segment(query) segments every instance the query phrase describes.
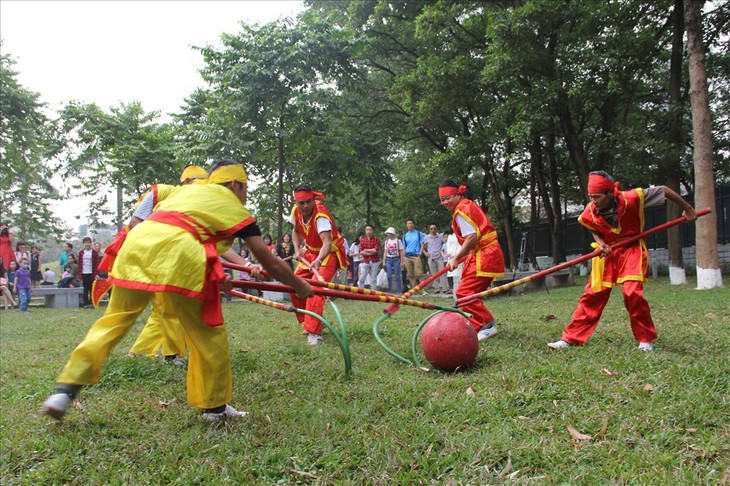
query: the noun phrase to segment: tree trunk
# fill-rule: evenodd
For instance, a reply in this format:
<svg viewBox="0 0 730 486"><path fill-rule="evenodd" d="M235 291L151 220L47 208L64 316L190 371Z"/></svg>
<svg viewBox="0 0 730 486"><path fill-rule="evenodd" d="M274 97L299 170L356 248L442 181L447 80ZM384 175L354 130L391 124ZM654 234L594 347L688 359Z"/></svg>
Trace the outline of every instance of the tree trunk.
<svg viewBox="0 0 730 486"><path fill-rule="evenodd" d="M714 179L712 164L712 150L711 121L708 98L708 88L705 64L701 10L705 0L685 0L685 22L687 38L689 65L690 91L694 144L693 158L695 169L695 208L712 208L712 213L696 221L697 276L698 289L707 289L723 286L719 263L717 243L717 222L715 202Z"/></svg>
<svg viewBox="0 0 730 486"><path fill-rule="evenodd" d="M566 261L563 226L563 213L561 203L561 196L559 183L557 159L555 153L555 131L553 127L547 136L546 151L548 159L549 169L549 177L553 219L554 223L551 229L552 245L553 243L552 251L553 265Z"/></svg>
<svg viewBox="0 0 730 486"><path fill-rule="evenodd" d="M683 0L675 0L672 15L673 34L672 39L672 47L670 63L669 98L668 129L667 130L668 142L671 148L662 170L666 175L665 184L676 192L680 193L681 166L680 164L683 146L682 127L682 113L681 92L684 24L683 17ZM682 252L681 230L679 226L675 226L667 230L668 244L668 257L670 281L672 285L687 284ZM667 221L672 220L680 217L682 212L680 207L669 200L666 207Z"/></svg>
<svg viewBox="0 0 730 486"><path fill-rule="evenodd" d="M124 226L123 217L123 188L120 182L117 187L116 201L117 205L117 231L120 232Z"/></svg>
<svg viewBox="0 0 730 486"><path fill-rule="evenodd" d="M277 143L278 166L277 183L277 238L277 242L282 241L283 231L284 209L283 202L284 204L284 181L285 161L284 144L282 136L277 136Z"/></svg>

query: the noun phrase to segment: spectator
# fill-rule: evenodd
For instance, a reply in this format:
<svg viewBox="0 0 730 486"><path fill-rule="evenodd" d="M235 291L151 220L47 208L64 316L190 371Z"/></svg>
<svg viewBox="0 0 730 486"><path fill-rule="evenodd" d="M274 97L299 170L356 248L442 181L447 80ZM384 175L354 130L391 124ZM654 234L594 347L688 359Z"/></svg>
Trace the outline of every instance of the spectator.
<svg viewBox="0 0 730 486"><path fill-rule="evenodd" d="M276 255L281 259L287 263L292 270L294 269L293 263L294 249L293 245L291 241L291 234L285 233L282 237L281 242L277 245L276 250Z"/></svg>
<svg viewBox="0 0 730 486"><path fill-rule="evenodd" d="M430 274L433 275L444 268L443 254L444 240L443 235L439 234L437 225L434 223L429 224L429 234L425 235L423 247L423 255L427 257L427 261L429 266ZM434 281L432 285L436 293L448 294L448 283L445 275L442 275Z"/></svg>
<svg viewBox="0 0 730 486"><path fill-rule="evenodd" d="M56 275L50 268L46 268L43 275L43 280L41 283L42 286L53 285L55 285L55 281Z"/></svg>
<svg viewBox="0 0 730 486"><path fill-rule="evenodd" d="M381 243L380 239L374 236L374 229L372 225L365 226L365 236L360 241L360 257L359 280L358 287L365 287L367 277L370 276L370 288L376 290L376 280L380 266L380 251Z"/></svg>
<svg viewBox="0 0 730 486"><path fill-rule="evenodd" d="M97 241L92 244L93 248L98 254L100 263L103 258L104 258L104 254L101 247L101 243ZM108 276L108 272L106 271L99 271L98 274L98 278L102 279L106 279Z"/></svg>
<svg viewBox="0 0 730 486"><path fill-rule="evenodd" d="M413 219L407 219L406 224L407 231L403 236L402 240L405 247L405 269L407 273L411 288L414 288L422 281L424 272L421 257L423 252L425 235L420 231L415 229L415 223Z"/></svg>
<svg viewBox="0 0 730 486"><path fill-rule="evenodd" d="M78 259L79 263L77 270L77 280L81 281L83 288L83 301L85 309L92 309L91 294L93 282L98 277L98 267L100 260L98 252L92 249L92 242L90 237L84 237L82 241L83 245L83 249L79 253Z"/></svg>
<svg viewBox="0 0 730 486"><path fill-rule="evenodd" d="M8 283L8 287L10 291L13 295L17 295L16 291L15 286L16 273L18 268L17 262L14 260L10 262L8 270L6 276Z"/></svg>
<svg viewBox="0 0 730 486"><path fill-rule="evenodd" d="M358 285L359 281L359 277L360 253L360 242L363 236L363 233L358 233L355 240L352 244L349 249L349 256L352 260L352 285Z"/></svg>
<svg viewBox="0 0 730 486"><path fill-rule="evenodd" d="M31 245L30 261L30 265L32 286L35 288L39 287L42 280L43 280L43 276L40 270L41 261L41 257L39 249L37 245Z"/></svg>
<svg viewBox="0 0 730 486"><path fill-rule="evenodd" d="M276 255L276 248L274 244L272 242L272 237L268 234L267 234L263 236L263 239L264 243L268 249L272 254Z"/></svg>
<svg viewBox="0 0 730 486"><path fill-rule="evenodd" d="M67 264L70 268L71 278L72 278L71 282L71 286L76 287L81 287L81 282L77 278L78 262L75 255L71 254L72 255L68 255L68 260ZM65 269L65 265L63 268Z"/></svg>
<svg viewBox="0 0 730 486"><path fill-rule="evenodd" d="M17 305L17 304L13 298L11 290L9 288L9 283L6 270L4 266L2 257L0 255L0 292L2 296L5 310L9 310L9 303L11 308Z"/></svg>
<svg viewBox="0 0 730 486"><path fill-rule="evenodd" d="M72 264L67 264L64 268L64 270L61 275L61 278L58 284L58 288L72 288L76 287L75 282L75 274L72 270Z"/></svg>
<svg viewBox="0 0 730 486"><path fill-rule="evenodd" d="M16 261L15 254L12 248L12 243L14 236L12 232L10 232L8 223L4 222L0 228L0 255L5 269L8 270L11 262Z"/></svg>
<svg viewBox="0 0 730 486"><path fill-rule="evenodd" d="M26 243L23 241L17 242L15 254L15 259L19 266L23 259L30 261L30 252L28 251Z"/></svg>
<svg viewBox="0 0 730 486"><path fill-rule="evenodd" d="M29 260L22 257L20 267L17 271L14 285L15 289L15 293L19 295L20 303L20 309L22 313L28 313L28 306L31 296L31 276Z"/></svg>
<svg viewBox="0 0 730 486"><path fill-rule="evenodd" d="M445 249L446 257L446 262L455 256L458 251L460 246L457 238L452 230L448 230L443 234L448 235ZM462 262L455 269L447 271L447 279L450 280L450 285L453 298L456 299L456 292L461 279L464 263Z"/></svg>
<svg viewBox="0 0 730 486"><path fill-rule="evenodd" d="M384 244L384 253L385 267L388 280L388 289L389 293L394 293L394 290L398 296L403 293L402 288L402 269L404 265L404 247L401 241L396 237L396 233L394 227L389 227L385 233L387 238Z"/></svg>
<svg viewBox="0 0 730 486"><path fill-rule="evenodd" d="M65 242L63 246L63 250L59 257L59 268L63 269L68 262L69 264L69 257L73 255L73 244L69 242Z"/></svg>

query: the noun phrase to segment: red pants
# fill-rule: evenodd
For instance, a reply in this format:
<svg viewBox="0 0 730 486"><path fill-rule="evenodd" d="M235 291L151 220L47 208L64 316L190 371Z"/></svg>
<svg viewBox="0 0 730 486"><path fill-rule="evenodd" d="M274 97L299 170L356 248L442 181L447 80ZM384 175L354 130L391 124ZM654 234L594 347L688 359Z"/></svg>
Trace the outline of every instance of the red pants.
<svg viewBox="0 0 730 486"><path fill-rule="evenodd" d="M301 299L294 294L290 294L291 301L294 307L300 308L317 314L321 316L325 305L325 296L316 295L308 299ZM318 270L319 275L328 282L331 282L339 267L339 263L336 255L332 254L327 260L327 264L320 267ZM303 324L303 329L308 332L316 334L321 334L323 325L319 320L311 316L295 313L298 321ZM306 280L310 280L314 281L318 280L308 268L300 264L295 271L296 276ZM317 258L317 253L307 251L305 257L308 261L312 261Z"/></svg>
<svg viewBox="0 0 730 486"><path fill-rule="evenodd" d="M493 280L493 277L480 277L476 275L476 258L472 255L468 257L465 263L460 282L455 293L457 299L466 296L481 292L488 289ZM494 321L494 317L486 307L480 298L467 304L460 306L462 311L472 314L472 316L469 320L472 325L477 331L486 324Z"/></svg>
<svg viewBox="0 0 730 486"><path fill-rule="evenodd" d="M584 345L595 330L603 310L609 299L612 288L604 286L600 292L594 292L589 279L583 295L579 300L578 305L573 315L571 323L564 329L561 340L576 345ZM621 284L625 306L630 316L631 329L635 338L638 342L653 342L657 337L657 332L650 314L648 303L643 295L643 283L638 281L625 281Z"/></svg>

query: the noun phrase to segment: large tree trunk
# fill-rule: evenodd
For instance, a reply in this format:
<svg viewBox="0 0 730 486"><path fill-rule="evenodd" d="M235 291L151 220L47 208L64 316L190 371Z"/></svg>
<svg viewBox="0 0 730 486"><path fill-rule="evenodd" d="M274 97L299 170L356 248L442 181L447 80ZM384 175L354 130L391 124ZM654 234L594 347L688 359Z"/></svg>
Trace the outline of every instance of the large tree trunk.
<svg viewBox="0 0 730 486"><path fill-rule="evenodd" d="M698 290L723 286L719 263L717 243L717 226L712 159L711 121L708 98L708 89L706 73L701 10L704 0L685 0L685 18L689 63L690 93L694 143L695 189L695 208L712 208L712 213L705 217L698 219L696 225L697 275Z"/></svg>
<svg viewBox="0 0 730 486"><path fill-rule="evenodd" d="M663 171L666 175L665 184L679 194L682 171L680 162L684 145L682 133L682 113L681 92L684 24L683 17L683 0L675 0L672 15L673 34L672 39L672 48L670 61L669 106L667 136L671 150L663 164ZM668 244L668 258L670 281L672 285L687 284L686 274L683 261L681 231L680 226L675 226L667 230ZM680 217L682 212L680 207L669 200L666 207L667 219L669 221Z"/></svg>

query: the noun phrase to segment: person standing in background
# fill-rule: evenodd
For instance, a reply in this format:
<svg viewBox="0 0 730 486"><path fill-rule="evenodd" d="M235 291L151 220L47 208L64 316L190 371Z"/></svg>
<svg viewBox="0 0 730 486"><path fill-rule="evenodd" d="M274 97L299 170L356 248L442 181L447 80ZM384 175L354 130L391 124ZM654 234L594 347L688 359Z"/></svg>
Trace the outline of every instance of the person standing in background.
<svg viewBox="0 0 730 486"><path fill-rule="evenodd" d="M92 309L91 294L93 283L98 275L98 268L100 260L98 252L92 249L92 242L90 237L84 237L82 241L83 245L83 249L79 253L78 259L79 263L77 270L77 279L81 281L83 288L83 303L85 309Z"/></svg>

